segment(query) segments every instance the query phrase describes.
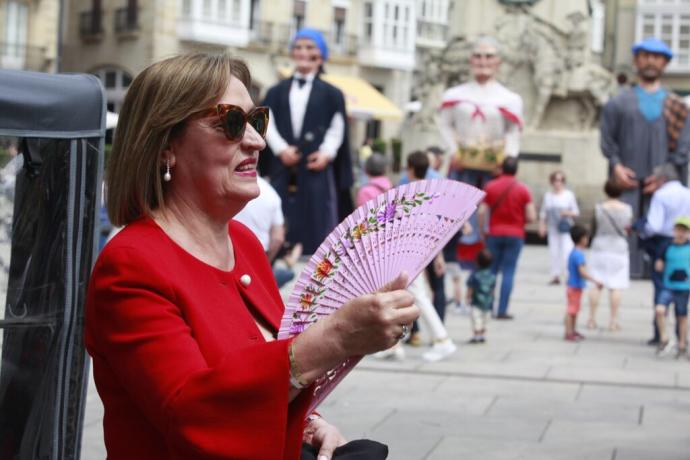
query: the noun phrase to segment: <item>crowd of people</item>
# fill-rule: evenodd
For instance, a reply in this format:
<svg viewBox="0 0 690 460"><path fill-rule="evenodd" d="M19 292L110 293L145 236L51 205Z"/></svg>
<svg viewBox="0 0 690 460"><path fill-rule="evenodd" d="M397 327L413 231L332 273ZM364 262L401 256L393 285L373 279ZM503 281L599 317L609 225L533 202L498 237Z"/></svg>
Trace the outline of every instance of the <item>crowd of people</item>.
<svg viewBox="0 0 690 460"><path fill-rule="evenodd" d="M328 58L328 46L320 31L302 28L289 45L295 73L269 90L258 108L249 96L250 72L244 63L227 56L200 54L178 56L153 64L134 79L123 105L107 175L107 209L111 223L125 228L104 247L94 268L88 291L85 343L93 359L94 377L105 408L105 440L109 458L338 458L339 452L361 452L357 458L386 458L386 447L374 442L347 442L337 428L309 409L314 381L347 358L369 354L384 358L405 359L403 343L423 345L416 319L420 318L430 340L422 359L432 362L448 358L457 348L444 324L447 301L445 276L451 277L454 309L469 313L472 346L487 343L489 319L512 320L511 297L518 262L531 222L548 242L551 264L547 284L565 283L565 340L579 342L578 317L588 280L590 284L588 328L597 328L597 312L602 289L609 290L611 312L608 329L620 330L621 293L644 268L642 252L652 261L654 335L650 341L663 354L672 342L666 326L668 307L674 305L678 356L687 353L687 307L690 288L690 192L686 185L690 130L687 107L659 81L672 53L662 41L646 40L632 48L640 83L617 94L603 109L601 148L610 165L610 178L603 186L607 198L595 206L591 228L584 227L576 194L567 188L565 171L553 171L539 210L528 186L518 179L520 142L524 119L521 97L495 80L501 60L499 43L482 36L473 45L470 60L471 80L444 91L438 114L440 145L409 153L400 184L439 176L465 182L486 191L477 213L410 285L404 273L378 292L355 298L292 339L277 340L283 305L278 288L294 277L293 267L301 254L311 255L339 221L357 206L392 188L386 156L367 148L359 163L351 159L346 105L342 92L320 78ZM461 269L469 269L464 284ZM363 169L355 176L353 164Z"/></svg>

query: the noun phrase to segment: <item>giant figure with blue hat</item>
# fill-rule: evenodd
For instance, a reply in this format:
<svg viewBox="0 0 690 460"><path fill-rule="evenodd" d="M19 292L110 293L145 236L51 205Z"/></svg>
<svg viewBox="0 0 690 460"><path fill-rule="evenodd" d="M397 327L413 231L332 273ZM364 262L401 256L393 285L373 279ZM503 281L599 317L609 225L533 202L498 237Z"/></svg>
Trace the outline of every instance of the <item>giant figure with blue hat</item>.
<svg viewBox="0 0 690 460"><path fill-rule="evenodd" d="M622 199L633 207L636 216L639 220L646 214L652 194L659 185L653 174L654 168L668 163L675 168L683 183L687 183L687 168L690 149L690 119L688 109L683 100L661 84L661 77L667 65L673 57L672 51L661 39L647 38L634 45L632 51L639 81L633 87L623 89L604 106L600 122L602 152L609 162L609 173L625 190ZM637 278L644 276L646 269L642 252L635 237L630 242L630 272L632 277ZM658 341L658 331L655 327L655 336L650 342ZM653 252L653 248L648 245L647 250ZM657 275L652 271L652 280Z"/></svg>
<svg viewBox="0 0 690 460"><path fill-rule="evenodd" d="M306 254L312 254L339 221L352 211L352 202L350 192L353 181L344 95L340 90L319 78L328 57L328 47L320 31L304 27L296 33L291 42L290 51L295 68L293 76L280 82L268 90L263 104L271 108L270 121L266 139L268 147L263 154L262 173L269 175L273 186L281 197L287 225L287 241L291 243L302 243Z"/></svg>

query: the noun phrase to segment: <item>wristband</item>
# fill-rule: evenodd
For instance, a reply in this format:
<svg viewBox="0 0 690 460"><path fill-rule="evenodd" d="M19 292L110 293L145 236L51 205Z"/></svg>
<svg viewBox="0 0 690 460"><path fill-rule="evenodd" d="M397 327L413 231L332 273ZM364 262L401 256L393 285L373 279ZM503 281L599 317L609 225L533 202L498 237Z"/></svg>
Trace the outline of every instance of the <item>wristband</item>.
<svg viewBox="0 0 690 460"><path fill-rule="evenodd" d="M300 390L305 388L310 385L303 381L301 373L296 363L293 346L293 341L288 346L288 351L290 370L289 380L292 387Z"/></svg>

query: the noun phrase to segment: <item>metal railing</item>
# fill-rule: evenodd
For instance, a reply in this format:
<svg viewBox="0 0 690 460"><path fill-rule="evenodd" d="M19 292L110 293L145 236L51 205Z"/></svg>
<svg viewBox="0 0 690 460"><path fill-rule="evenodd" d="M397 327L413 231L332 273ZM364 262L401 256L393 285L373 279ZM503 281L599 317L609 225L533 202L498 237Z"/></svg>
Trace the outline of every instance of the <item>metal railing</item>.
<svg viewBox="0 0 690 460"><path fill-rule="evenodd" d="M257 22L251 25L251 29L250 40L253 45L275 48L287 48L292 34L292 26L289 24L278 24L270 22Z"/></svg>
<svg viewBox="0 0 690 460"><path fill-rule="evenodd" d="M21 44L0 42L0 68L7 69L42 71L47 71L51 61L47 59L47 53L45 47L31 46Z"/></svg>
<svg viewBox="0 0 690 460"><path fill-rule="evenodd" d="M423 21L425 20L417 20L417 37L423 39L441 41L446 41L448 36L448 26L445 24Z"/></svg>
<svg viewBox="0 0 690 460"><path fill-rule="evenodd" d="M79 26L80 36L83 38L94 38L101 37L103 33L102 20L102 13L91 10L92 11L85 11L80 13L79 20Z"/></svg>
<svg viewBox="0 0 690 460"><path fill-rule="evenodd" d="M255 45L279 49L287 49L291 38L295 32L294 27L290 24L281 24L270 22L257 22L251 25L251 29L250 39L252 44ZM321 30L325 37L329 37L329 49L333 55L350 56L355 56L357 52L358 42L358 37L354 35L344 34L340 35L340 39L337 42L333 32Z"/></svg>
<svg viewBox="0 0 690 460"><path fill-rule="evenodd" d="M139 11L135 8L124 7L115 10L115 32L119 34L126 33L135 32L140 29L138 18L139 18Z"/></svg>

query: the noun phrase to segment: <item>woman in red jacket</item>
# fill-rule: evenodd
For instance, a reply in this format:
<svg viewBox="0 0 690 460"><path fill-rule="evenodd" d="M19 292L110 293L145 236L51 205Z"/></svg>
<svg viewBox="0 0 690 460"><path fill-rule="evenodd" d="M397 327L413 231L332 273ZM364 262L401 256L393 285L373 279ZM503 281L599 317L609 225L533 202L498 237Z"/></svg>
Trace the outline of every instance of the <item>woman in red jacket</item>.
<svg viewBox="0 0 690 460"><path fill-rule="evenodd" d="M94 267L88 291L85 344L93 359L94 378L105 408L104 421L105 441L109 459L298 459L303 438L315 446L327 459L344 440L335 427L317 417L306 422L311 390L305 388L326 371L351 356L367 354L390 347L418 314L402 278L395 281L390 290L355 299L292 340L275 340L284 307L260 242L243 226L230 219L260 192L255 178L258 153L263 149L269 111L254 106L248 92L250 76L245 64L229 57L194 54L169 58L145 69L130 86L121 113L107 176L107 208L112 223L126 226L104 249Z"/></svg>

